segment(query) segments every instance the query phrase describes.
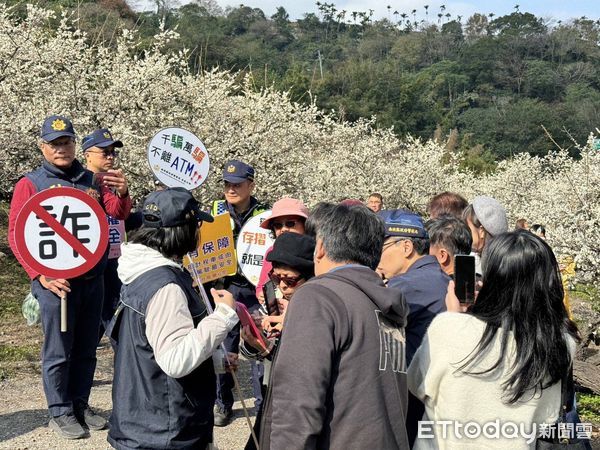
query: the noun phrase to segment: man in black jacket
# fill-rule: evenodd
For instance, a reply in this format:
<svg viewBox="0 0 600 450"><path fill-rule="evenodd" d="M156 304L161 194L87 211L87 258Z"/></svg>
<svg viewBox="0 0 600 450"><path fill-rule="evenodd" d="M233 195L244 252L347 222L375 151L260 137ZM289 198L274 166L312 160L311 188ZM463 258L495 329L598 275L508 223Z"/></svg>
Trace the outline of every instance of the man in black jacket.
<svg viewBox="0 0 600 450"><path fill-rule="evenodd" d="M379 276L374 271L378 264L384 237L384 229L381 220L364 206L335 205L323 218L317 230L317 241L314 260L316 277L301 287L288 307L282 339L274 362L261 430L261 449L325 449L364 448L409 449L405 428L407 396L404 329L407 311L402 294L398 290L386 288Z"/></svg>

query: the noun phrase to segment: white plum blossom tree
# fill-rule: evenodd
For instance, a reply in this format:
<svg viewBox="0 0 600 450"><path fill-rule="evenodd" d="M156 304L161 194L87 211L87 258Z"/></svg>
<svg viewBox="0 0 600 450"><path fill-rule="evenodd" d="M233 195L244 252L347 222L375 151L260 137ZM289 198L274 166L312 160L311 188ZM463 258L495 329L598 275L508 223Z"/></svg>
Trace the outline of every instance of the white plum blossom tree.
<svg viewBox="0 0 600 450"><path fill-rule="evenodd" d="M146 159L146 145L159 129L172 125L189 129L203 140L211 157L211 173L206 183L194 193L204 204L220 196L220 171L229 158L241 158L257 168L257 196L270 202L287 195L303 199L308 204L345 197L364 198L373 190L383 193L388 208L401 207L424 213L426 203L433 194L446 190L458 192L468 198L481 194L492 195L505 205L512 223L520 217L546 225L550 242L559 254L575 256L579 280L592 281L600 280L600 153L592 148L592 138L581 150L581 159L574 160L564 150L541 158L522 154L500 163L495 173L480 176L460 169L461 155L449 152L437 143L408 138L400 141L391 130L374 128L374 118L348 123L318 109L314 104L306 106L291 102L287 93L270 89L254 90L252 77L218 70L195 74L188 71L186 54L165 52L165 44L178 36L172 31L161 31L151 49L140 53L135 32L125 30L113 47L88 42L73 17L55 17L52 12L29 5L26 18L14 18L7 7L0 4L0 196L9 199L13 184L27 171L38 165L42 157L35 143L42 120L51 113L70 116L80 137L99 127L109 127L125 144L120 163L128 176L133 196L139 198L153 188L153 178Z"/></svg>

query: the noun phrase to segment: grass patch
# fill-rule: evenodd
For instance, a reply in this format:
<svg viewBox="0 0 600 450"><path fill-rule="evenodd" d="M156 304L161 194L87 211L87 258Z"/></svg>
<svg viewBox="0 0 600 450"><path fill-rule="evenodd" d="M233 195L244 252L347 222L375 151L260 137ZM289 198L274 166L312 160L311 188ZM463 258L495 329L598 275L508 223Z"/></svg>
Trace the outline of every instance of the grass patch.
<svg viewBox="0 0 600 450"><path fill-rule="evenodd" d="M600 312L600 289L594 285L590 284L577 284L570 292L585 301L589 303L595 311Z"/></svg>
<svg viewBox="0 0 600 450"><path fill-rule="evenodd" d="M577 408L582 422L588 422L598 424L600 424L600 396L595 395L591 394L577 394Z"/></svg>
<svg viewBox="0 0 600 450"><path fill-rule="evenodd" d="M10 379L19 371L19 367L26 361L30 367L33 363L33 365L37 366L40 356L40 348L38 344L18 345L14 345L0 344L0 381L4 381Z"/></svg>
<svg viewBox="0 0 600 450"><path fill-rule="evenodd" d="M11 255L3 257L0 266L0 286L3 286L3 291L0 297L0 318L21 317L21 306L24 299L30 289L30 284L27 276L21 266Z"/></svg>
<svg viewBox="0 0 600 450"><path fill-rule="evenodd" d="M0 200L0 251L6 256L0 257L0 284L3 288L0 298L0 318L5 319L14 318L21 315L21 305L23 300L29 291L30 287L29 279L24 270L13 255L8 245L7 235L8 221L8 203Z"/></svg>
<svg viewBox="0 0 600 450"><path fill-rule="evenodd" d="M20 346L16 345L12 345L0 344L0 363L15 362L19 362L24 360L29 361L36 361L39 357L39 345L32 345L32 344Z"/></svg>

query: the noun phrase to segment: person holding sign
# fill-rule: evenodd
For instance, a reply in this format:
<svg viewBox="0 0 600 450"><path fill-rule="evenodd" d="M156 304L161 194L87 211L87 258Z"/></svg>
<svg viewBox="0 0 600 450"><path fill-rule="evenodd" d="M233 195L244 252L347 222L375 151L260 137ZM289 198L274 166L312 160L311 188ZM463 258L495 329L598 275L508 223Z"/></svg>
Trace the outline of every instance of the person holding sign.
<svg viewBox="0 0 600 450"><path fill-rule="evenodd" d="M234 241L236 241L243 225L251 218L269 209L268 205L259 202L252 194L255 187L255 171L253 167L241 161L231 160L225 164L223 171L224 195L225 199L213 202L212 209L213 216L229 212L231 217ZM228 374L219 375L217 387L217 402L215 408L215 426L225 426L229 424L232 418L233 395L232 391L234 384L232 377ZM231 292L237 301L244 304L252 312L260 307L252 284L239 272L223 279L223 287ZM252 364L252 376L253 392L256 399L255 407L259 407L262 401L261 387L262 365ZM239 346L239 327L235 328L225 341L225 346L228 351L237 353Z"/></svg>
<svg viewBox="0 0 600 450"><path fill-rule="evenodd" d="M120 245L125 239L125 222L107 214L109 226L109 251L107 264L104 276L104 299L102 309L102 317L99 338L100 339L106 327L112 318L118 302L121 285L117 272L118 258L121 254ZM105 128L96 130L82 139L82 147L86 162L86 168L94 173L95 184L101 186L104 182L104 176L113 173L123 174L121 170L115 170L115 163L118 156L117 148L123 148L123 143L119 140L114 140L109 130Z"/></svg>
<svg viewBox="0 0 600 450"><path fill-rule="evenodd" d="M88 434L87 429L97 430L105 427L106 420L95 413L88 405L96 362L96 350L103 297L103 274L106 264L106 256L94 267L85 274L73 279L50 279L41 275L25 263L17 248L15 241L15 225L19 212L28 199L38 192L49 188L65 186L82 190L98 201L107 213L116 218L123 219L129 214L131 203L125 178L118 172L104 178L105 184L101 186L94 185L92 172L84 168L75 158L75 131L70 120L65 117L53 115L44 120L41 130L39 144L44 160L42 165L19 180L15 186L10 208L8 237L11 248L31 279L31 291L39 302L44 338L42 349L42 373L44 389L51 419L49 425L57 434L68 439L82 438ZM68 224L80 241L85 241L85 227L78 226L78 216L65 208L61 211L50 211L62 225ZM67 332L61 332L61 299L68 293ZM58 239L57 234L47 231L49 239Z"/></svg>
<svg viewBox="0 0 600 450"><path fill-rule="evenodd" d="M180 187L153 192L145 200L142 212L143 226L131 234L128 243L122 245L122 255L119 262L118 273L122 281L121 301L106 333L115 341L115 361L113 391L113 411L110 419L109 444L118 449L205 449L212 440L216 378L211 357L238 322L233 296L225 290L211 290L216 306L213 314L207 315L206 307L193 287L191 275L184 270L181 263L184 255L196 249L202 222L213 222L212 216L199 210L199 205L190 192ZM237 355L229 355L230 361L235 361Z"/></svg>

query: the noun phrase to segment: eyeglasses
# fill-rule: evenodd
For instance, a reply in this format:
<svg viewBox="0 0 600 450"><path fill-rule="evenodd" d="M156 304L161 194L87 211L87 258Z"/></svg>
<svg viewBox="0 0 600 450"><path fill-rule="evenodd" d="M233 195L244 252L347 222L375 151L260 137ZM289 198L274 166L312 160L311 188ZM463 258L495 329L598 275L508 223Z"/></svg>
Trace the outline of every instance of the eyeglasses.
<svg viewBox="0 0 600 450"><path fill-rule="evenodd" d="M269 278L272 280L275 285L279 285L281 281L282 282L287 286L291 288L292 288L296 287L298 283L304 279L302 276L292 277L283 277L272 272L269 273Z"/></svg>
<svg viewBox="0 0 600 450"><path fill-rule="evenodd" d="M272 225L273 229L278 230L282 229L285 225L286 228L294 228L298 222L297 220L287 220L289 221L281 222L273 222Z"/></svg>
<svg viewBox="0 0 600 450"><path fill-rule="evenodd" d="M112 150L94 151L89 150L86 152L91 153L101 154L104 158L106 158L111 157L116 158L119 156L119 152L116 150Z"/></svg>
<svg viewBox="0 0 600 450"><path fill-rule="evenodd" d="M43 141L42 140L43 144L50 146L52 149L56 149L60 147L65 147L73 145L75 143L75 139L71 138L63 140L57 141L59 140L51 141Z"/></svg>
<svg viewBox="0 0 600 450"><path fill-rule="evenodd" d="M388 248L389 248L395 244L403 240L404 239L400 239L396 240L393 240L383 244L382 249L382 253Z"/></svg>

